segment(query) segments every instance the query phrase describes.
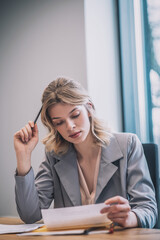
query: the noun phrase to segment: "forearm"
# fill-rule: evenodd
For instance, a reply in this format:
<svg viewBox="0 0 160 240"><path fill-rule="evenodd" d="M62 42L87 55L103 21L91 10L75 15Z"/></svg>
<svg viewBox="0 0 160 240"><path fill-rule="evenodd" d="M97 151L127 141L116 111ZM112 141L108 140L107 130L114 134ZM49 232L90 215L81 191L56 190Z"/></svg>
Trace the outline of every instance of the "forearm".
<svg viewBox="0 0 160 240"><path fill-rule="evenodd" d="M155 226L157 218L157 213L156 206L154 209L147 207L143 207L141 206L140 208L136 207L138 208L133 208L132 211L133 212L136 214L138 222L138 226L144 228L153 228Z"/></svg>
<svg viewBox="0 0 160 240"><path fill-rule="evenodd" d="M15 188L16 198L17 209L20 216L22 220L26 223L32 223L37 221L41 219L41 211L40 206L39 199L35 185L34 180L34 176L32 168L27 175L23 177L21 176L15 176L16 184Z"/></svg>
<svg viewBox="0 0 160 240"><path fill-rule="evenodd" d="M129 183L127 189L128 194L129 198L129 202L132 210L136 215L138 220L138 223L139 227L149 228L153 228L156 222L157 216L157 205L156 203L154 187L150 177L149 171L141 143L138 139L134 137L130 143L129 152L128 164L127 181Z"/></svg>

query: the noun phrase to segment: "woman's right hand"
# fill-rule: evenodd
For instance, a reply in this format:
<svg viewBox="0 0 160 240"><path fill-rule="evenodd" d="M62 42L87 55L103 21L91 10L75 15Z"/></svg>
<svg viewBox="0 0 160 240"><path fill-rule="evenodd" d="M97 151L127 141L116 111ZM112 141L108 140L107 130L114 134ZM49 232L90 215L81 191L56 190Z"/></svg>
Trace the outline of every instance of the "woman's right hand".
<svg viewBox="0 0 160 240"><path fill-rule="evenodd" d="M38 142L38 130L37 126L33 121L29 121L24 127L14 134L14 147L16 152L17 160L17 169L18 175L25 176L31 167L31 154Z"/></svg>

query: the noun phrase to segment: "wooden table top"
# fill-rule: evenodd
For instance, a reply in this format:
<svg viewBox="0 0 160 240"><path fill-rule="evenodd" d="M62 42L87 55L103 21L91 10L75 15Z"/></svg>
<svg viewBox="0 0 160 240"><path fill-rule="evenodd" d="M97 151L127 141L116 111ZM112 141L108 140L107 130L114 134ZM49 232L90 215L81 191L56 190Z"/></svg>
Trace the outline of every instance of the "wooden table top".
<svg viewBox="0 0 160 240"><path fill-rule="evenodd" d="M32 239L41 240L49 240L53 239L58 240L85 240L89 239L96 240L100 239L103 240L103 239L108 240L143 240L141 239L148 240L160 240L160 230L158 229L151 229L137 228L133 228L131 229L117 230L112 234L100 234L86 235L82 235L62 236L18 236L15 234L10 234L0 235L0 240L9 240L7 239L14 240L34 240ZM0 224L21 224L22 222L19 218L7 217L0 217Z"/></svg>

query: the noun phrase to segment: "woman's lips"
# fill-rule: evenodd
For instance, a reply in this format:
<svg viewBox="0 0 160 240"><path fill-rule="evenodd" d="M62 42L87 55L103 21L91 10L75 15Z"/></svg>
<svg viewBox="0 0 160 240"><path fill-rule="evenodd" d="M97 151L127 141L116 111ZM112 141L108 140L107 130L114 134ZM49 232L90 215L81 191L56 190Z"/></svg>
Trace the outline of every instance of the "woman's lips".
<svg viewBox="0 0 160 240"><path fill-rule="evenodd" d="M81 133L81 131L79 131L70 135L69 136L69 137L74 138L80 137L79 136Z"/></svg>

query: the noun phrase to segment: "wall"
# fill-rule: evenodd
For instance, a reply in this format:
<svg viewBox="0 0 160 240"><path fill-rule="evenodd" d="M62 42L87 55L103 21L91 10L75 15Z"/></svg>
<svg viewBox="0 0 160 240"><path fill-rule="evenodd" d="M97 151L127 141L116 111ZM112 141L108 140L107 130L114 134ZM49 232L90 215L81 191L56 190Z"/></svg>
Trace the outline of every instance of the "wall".
<svg viewBox="0 0 160 240"><path fill-rule="evenodd" d="M13 136L15 132L25 125L28 120L34 119L41 105L41 96L43 91L47 84L58 76L65 76L70 77L79 81L89 90L99 106L99 100L91 87L94 83L96 88L99 78L94 78L94 82L92 82L91 74L94 66L89 65L88 54L90 54L87 32L92 25L86 27L86 10L83 6L87 3L82 0L29 0L25 1L19 0L2 0L0 11L0 80L0 103L1 119L0 130L1 134L0 143L1 148L0 155L1 166L0 171L0 216L7 215L17 215L14 197L14 172L16 168L16 161L13 144ZM109 85L107 79L109 75L105 74L106 83L107 83L106 93L101 99L101 103L108 101L109 95L114 102L114 111L112 112L113 108L106 109L108 105L104 105L108 115L111 115L109 120L115 119L114 124L118 131L122 129L119 123L120 117L118 107L116 106L117 100L116 92L119 92L119 85L115 86L115 81L119 82L119 76L114 73L113 84ZM104 26L112 25L107 30L112 32L108 33L110 49L109 55L115 55L117 50L116 40L112 47L112 41L116 35L112 28L115 23L109 23L113 20L114 10L114 1L107 0L105 5L106 13L111 10L110 16ZM44 156L44 147L40 141L32 155L32 163L35 173L38 167ZM38 124L40 135L41 140L46 132L39 119ZM111 62L115 61L112 67L111 73L116 72L119 66L115 57L114 57ZM106 67L109 61L108 51L104 51L105 56L103 60L107 60ZM104 84L98 87L100 92L103 90ZM100 113L103 113L103 107L100 103ZM103 117L109 117L102 114ZM87 82L87 75L89 80Z"/></svg>
<svg viewBox="0 0 160 240"><path fill-rule="evenodd" d="M14 199L14 172L16 168L16 160L13 145L13 136L15 132L25 125L28 120L34 119L41 105L41 97L43 90L47 84L58 76L65 76L73 78L82 82L86 88L86 79L85 46L84 29L84 7L83 1L67 0L29 0L25 1L17 0L11 1L5 0L1 1L0 26L0 34L1 38L0 47L0 80L1 78L0 87L1 130L0 147L1 145L0 157L1 164L0 173L0 215L13 215L16 213ZM33 153L33 166L36 171L44 155L44 151L41 141ZM45 134L45 130L42 126L39 119L38 123L40 135L40 140Z"/></svg>
<svg viewBox="0 0 160 240"><path fill-rule="evenodd" d="M122 115L121 102L120 79L119 52L118 42L117 9L115 0L85 0L85 17L86 41L87 71L88 89L92 98L95 103L98 115L105 120L109 127L114 131L122 131Z"/></svg>

